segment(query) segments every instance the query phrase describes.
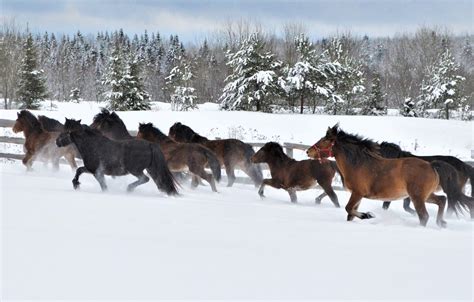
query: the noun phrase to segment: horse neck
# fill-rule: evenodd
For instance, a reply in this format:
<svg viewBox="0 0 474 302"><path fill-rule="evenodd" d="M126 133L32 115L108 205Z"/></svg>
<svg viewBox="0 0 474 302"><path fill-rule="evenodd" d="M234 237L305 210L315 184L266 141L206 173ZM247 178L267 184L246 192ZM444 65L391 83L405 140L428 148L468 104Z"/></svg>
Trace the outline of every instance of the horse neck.
<svg viewBox="0 0 474 302"><path fill-rule="evenodd" d="M192 140L191 138L190 142L197 143L205 143L209 141L209 139L207 139L207 138L200 135L196 133L192 136Z"/></svg>
<svg viewBox="0 0 474 302"><path fill-rule="evenodd" d="M34 135L38 135L44 132L41 128L42 127L36 127L25 122L24 124L23 122L24 127L23 130L24 136L26 139L31 136Z"/></svg>
<svg viewBox="0 0 474 302"><path fill-rule="evenodd" d="M285 166L288 162L293 161L293 159L289 158L289 157L285 155L281 158L271 157L268 161L267 159L267 163L270 169L271 173L275 172L281 169L281 167Z"/></svg>
<svg viewBox="0 0 474 302"><path fill-rule="evenodd" d="M378 161L379 160L375 158L368 160L366 165L361 164L357 165L352 164L350 161L347 157L347 155L342 147L336 141L336 143L333 147L332 152L333 150L333 155L336 161L336 163L342 174L345 179L346 175L351 173L352 172L364 170L369 167L366 166L372 166L376 165L376 161Z"/></svg>

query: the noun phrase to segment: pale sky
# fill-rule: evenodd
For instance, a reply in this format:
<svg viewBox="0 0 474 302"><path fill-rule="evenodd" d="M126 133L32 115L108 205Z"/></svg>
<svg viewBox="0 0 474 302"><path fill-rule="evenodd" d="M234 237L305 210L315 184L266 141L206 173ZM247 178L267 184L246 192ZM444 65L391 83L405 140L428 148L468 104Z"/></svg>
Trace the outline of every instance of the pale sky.
<svg viewBox="0 0 474 302"><path fill-rule="evenodd" d="M473 0L307 0L160 0L27 0L0 0L1 17L8 19L15 18L15 23L25 28L27 22L32 32L75 33L78 29L85 34L122 28L127 34L142 33L146 29L150 32L158 31L163 34L178 34L182 40L193 40L224 27L227 20L237 21L242 19L255 21L278 34L282 32L283 24L290 22L301 22L305 24L311 36L316 38L350 30L354 35L385 36L392 36L396 33L412 32L421 26L439 26L457 34L473 34Z"/></svg>

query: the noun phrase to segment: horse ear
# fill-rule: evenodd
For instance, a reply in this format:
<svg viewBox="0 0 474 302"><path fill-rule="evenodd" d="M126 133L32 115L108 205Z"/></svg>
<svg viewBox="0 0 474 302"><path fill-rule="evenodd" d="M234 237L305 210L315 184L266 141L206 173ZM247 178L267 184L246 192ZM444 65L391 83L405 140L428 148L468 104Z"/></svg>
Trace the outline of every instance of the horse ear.
<svg viewBox="0 0 474 302"><path fill-rule="evenodd" d="M80 124L81 123L81 119L77 120L78 123Z"/></svg>
<svg viewBox="0 0 474 302"><path fill-rule="evenodd" d="M20 117L20 113L18 111L17 113L17 117Z"/></svg>

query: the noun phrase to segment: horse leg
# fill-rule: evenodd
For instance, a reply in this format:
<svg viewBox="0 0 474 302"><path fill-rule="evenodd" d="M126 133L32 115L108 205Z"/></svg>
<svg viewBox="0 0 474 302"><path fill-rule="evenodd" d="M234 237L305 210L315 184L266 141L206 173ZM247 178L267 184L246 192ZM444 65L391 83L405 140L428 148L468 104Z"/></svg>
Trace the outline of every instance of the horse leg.
<svg viewBox="0 0 474 302"><path fill-rule="evenodd" d="M80 184L79 179L80 175L85 172L91 173L90 172L85 166L80 166L82 167L77 168L75 176L72 181L74 189L78 189Z"/></svg>
<svg viewBox="0 0 474 302"><path fill-rule="evenodd" d="M383 204L383 208L384 210L388 210L390 206L391 202L392 201L384 201Z"/></svg>
<svg viewBox="0 0 474 302"><path fill-rule="evenodd" d="M102 191L106 191L107 190L107 186L105 182L105 179L103 171L101 169L97 169L94 174L94 176L99 183Z"/></svg>
<svg viewBox="0 0 474 302"><path fill-rule="evenodd" d="M326 192L321 193L319 196L318 195L315 199L315 203L317 204L321 204L322 199L328 195Z"/></svg>
<svg viewBox="0 0 474 302"><path fill-rule="evenodd" d="M281 188L281 184L278 180L274 179L263 179L262 183L259 188L258 193L261 198L264 198L264 191L265 185L269 185L277 189L279 189Z"/></svg>
<svg viewBox="0 0 474 302"><path fill-rule="evenodd" d="M349 221L353 220L354 216L355 216L361 219L368 219L376 217L370 212L358 212L357 209L361 201L362 197L360 195L352 193L350 197L349 201L345 208L347 213L348 213L347 217L347 221Z"/></svg>
<svg viewBox="0 0 474 302"><path fill-rule="evenodd" d="M77 167L77 165L75 159L75 154L72 152L70 152L64 155L64 156L68 162L72 170L76 169Z"/></svg>
<svg viewBox="0 0 474 302"><path fill-rule="evenodd" d="M436 221L438 226L442 228L445 228L447 223L444 221L443 216L446 205L446 198L447 197L433 194L431 194L427 201L428 202L438 205L437 221L436 219Z"/></svg>
<svg viewBox="0 0 474 302"><path fill-rule="evenodd" d="M28 171L32 171L33 155L33 154L28 151L25 155L25 156L22 161L22 163L26 166L27 170Z"/></svg>
<svg viewBox="0 0 474 302"><path fill-rule="evenodd" d="M193 174L192 176L191 187L192 189L193 187L193 189L197 187L201 184L202 184L201 178L198 176Z"/></svg>
<svg viewBox="0 0 474 302"><path fill-rule="evenodd" d="M339 208L340 206L339 201L338 203L338 198L332 187L331 182L325 181L323 181L319 182L325 193L322 194L316 198L316 203L320 204L323 197L325 197L327 194L331 200L336 208Z"/></svg>
<svg viewBox="0 0 474 302"><path fill-rule="evenodd" d="M410 198L408 197L406 198L405 198L403 202L403 206L404 210L412 215L415 215L416 214L415 210L413 210L410 206Z"/></svg>
<svg viewBox="0 0 474 302"><path fill-rule="evenodd" d="M147 176L142 172L138 173L134 173L132 174L138 178L138 180L132 183L127 186L127 192L132 192L136 187L149 181L149 177Z"/></svg>
<svg viewBox="0 0 474 302"><path fill-rule="evenodd" d="M227 188L228 187L232 187L232 186L235 181L236 177L234 172L234 168L231 164L231 163L227 161L224 163L225 167L226 173L228 180Z"/></svg>
<svg viewBox="0 0 474 302"><path fill-rule="evenodd" d="M287 192L289 193L290 199L292 203L296 203L297 202L297 198L296 191L295 189L288 189Z"/></svg>
<svg viewBox="0 0 474 302"><path fill-rule="evenodd" d="M52 164L53 168L54 171L58 171L60 168L60 158L59 156L55 156L50 160L52 160Z"/></svg>
<svg viewBox="0 0 474 302"><path fill-rule="evenodd" d="M414 205L416 211L418 215L420 221L420 225L425 226L426 226L427 223L429 218L429 215L426 209L425 203L424 199L417 196L416 197L412 196L410 196L411 199Z"/></svg>

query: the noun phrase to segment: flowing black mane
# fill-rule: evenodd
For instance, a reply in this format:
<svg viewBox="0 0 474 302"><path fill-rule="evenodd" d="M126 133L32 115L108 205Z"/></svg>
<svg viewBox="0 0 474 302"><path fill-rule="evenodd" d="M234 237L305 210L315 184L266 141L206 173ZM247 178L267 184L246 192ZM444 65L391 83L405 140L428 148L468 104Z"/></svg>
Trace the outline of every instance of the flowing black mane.
<svg viewBox="0 0 474 302"><path fill-rule="evenodd" d="M203 143L209 140L207 138L202 136L197 133L191 128L190 127L179 122L176 122L170 129L169 133L175 137L176 137L178 141L183 141L197 143Z"/></svg>
<svg viewBox="0 0 474 302"><path fill-rule="evenodd" d="M39 115L38 118L38 120L44 130L49 132L53 132L58 131L60 132L64 130L64 125L58 121L56 120L43 115Z"/></svg>
<svg viewBox="0 0 474 302"><path fill-rule="evenodd" d="M139 126L139 132L146 133L151 133L160 141L164 141L171 140L170 138L158 129L159 128L154 127L152 123L140 123Z"/></svg>
<svg viewBox="0 0 474 302"><path fill-rule="evenodd" d="M21 110L18 117L21 118L27 122L30 127L31 130L38 131L42 131L42 129L41 125L38 120L30 111L26 110Z"/></svg>
<svg viewBox="0 0 474 302"><path fill-rule="evenodd" d="M368 160L377 159L381 159L382 157L380 154L380 146L375 142L369 139L361 137L362 136L347 133L342 130L338 128L336 136L336 145L342 149L348 161L352 164L356 166L361 164Z"/></svg>
<svg viewBox="0 0 474 302"><path fill-rule="evenodd" d="M95 115L93 119L92 127L104 132L110 132L111 137L115 139L119 139L130 138L130 134L127 129L125 124L115 112L111 112L105 108L102 108L101 112Z"/></svg>
<svg viewBox="0 0 474 302"><path fill-rule="evenodd" d="M279 143L275 142L268 142L261 148L265 151L273 157L271 158L275 158L279 160L285 160L290 159L285 153L282 147Z"/></svg>

